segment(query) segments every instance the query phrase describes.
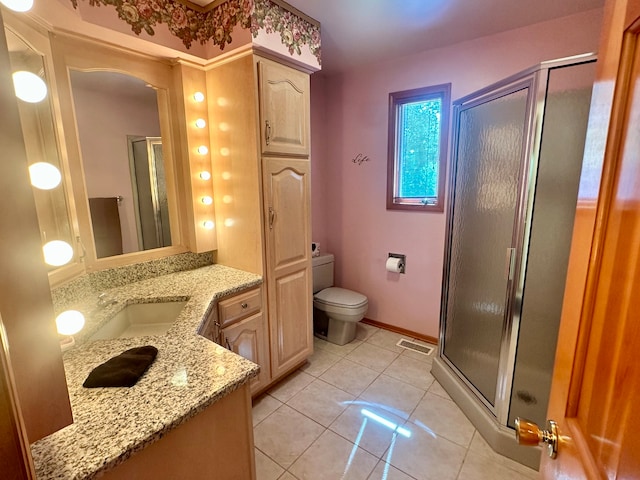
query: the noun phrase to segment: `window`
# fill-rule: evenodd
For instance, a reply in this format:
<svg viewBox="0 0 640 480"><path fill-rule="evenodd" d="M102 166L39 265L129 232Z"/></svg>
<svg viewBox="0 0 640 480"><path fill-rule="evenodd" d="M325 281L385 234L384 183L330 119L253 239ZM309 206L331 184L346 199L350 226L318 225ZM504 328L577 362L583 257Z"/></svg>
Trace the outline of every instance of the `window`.
<svg viewBox="0 0 640 480"><path fill-rule="evenodd" d="M387 209L402 210L434 211L439 212L444 211L444 190L446 163L447 134L449 125L450 91L451 83L392 93L389 97L389 127L387 189Z"/></svg>

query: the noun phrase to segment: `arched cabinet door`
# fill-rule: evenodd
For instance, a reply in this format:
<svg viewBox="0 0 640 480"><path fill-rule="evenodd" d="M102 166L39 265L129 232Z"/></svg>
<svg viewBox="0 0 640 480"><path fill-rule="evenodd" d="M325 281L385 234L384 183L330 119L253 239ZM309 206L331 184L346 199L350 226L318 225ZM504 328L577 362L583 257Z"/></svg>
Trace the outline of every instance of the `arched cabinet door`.
<svg viewBox="0 0 640 480"><path fill-rule="evenodd" d="M263 154L277 154L309 156L309 125L310 121L309 104L309 75L282 65L261 59L258 63L259 70L260 92L261 142Z"/></svg>
<svg viewBox="0 0 640 480"><path fill-rule="evenodd" d="M222 330L222 344L235 353L261 366L261 372L251 380L250 385L252 395L265 388L270 381L268 357L268 346L265 341L266 335L266 327L262 313L259 313L227 327Z"/></svg>
<svg viewBox="0 0 640 480"><path fill-rule="evenodd" d="M313 344L312 321L312 284L310 248L311 241L310 228L310 164L308 160L301 160L274 158L265 158L263 164L264 206L266 238L266 249L270 335L272 376L275 378L303 362L312 352Z"/></svg>

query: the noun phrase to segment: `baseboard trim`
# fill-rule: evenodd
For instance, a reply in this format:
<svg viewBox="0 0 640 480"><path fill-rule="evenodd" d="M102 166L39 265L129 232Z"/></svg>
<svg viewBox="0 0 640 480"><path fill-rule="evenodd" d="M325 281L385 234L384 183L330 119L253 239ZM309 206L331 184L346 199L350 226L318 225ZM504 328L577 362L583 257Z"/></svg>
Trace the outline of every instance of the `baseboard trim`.
<svg viewBox="0 0 640 480"><path fill-rule="evenodd" d="M408 336L412 338L436 345L438 344L438 340L436 338L426 335L422 334L406 329L367 318L363 318L361 321L362 323L370 325L386 330Z"/></svg>

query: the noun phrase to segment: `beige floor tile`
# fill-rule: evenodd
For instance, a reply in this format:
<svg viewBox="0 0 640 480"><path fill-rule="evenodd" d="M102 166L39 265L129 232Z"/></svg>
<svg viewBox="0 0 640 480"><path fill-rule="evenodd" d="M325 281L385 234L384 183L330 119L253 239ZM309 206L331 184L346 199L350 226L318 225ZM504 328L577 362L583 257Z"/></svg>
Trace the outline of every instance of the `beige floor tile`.
<svg viewBox="0 0 640 480"><path fill-rule="evenodd" d="M428 355L408 349L402 349L405 351L400 355L409 357L419 361L431 364L434 358L437 354L437 346L433 344L429 343L416 339L411 339L411 341L419 344L425 346L431 347L433 348L432 352Z"/></svg>
<svg viewBox="0 0 640 480"><path fill-rule="evenodd" d="M256 474L257 480L277 480L284 473L284 469L259 450L255 449Z"/></svg>
<svg viewBox="0 0 640 480"><path fill-rule="evenodd" d="M484 480L488 479L495 480L513 480L534 478L505 467L486 456L479 455L473 452L469 452L466 457L458 478L460 480Z"/></svg>
<svg viewBox="0 0 640 480"><path fill-rule="evenodd" d="M455 480L465 457L466 449L441 437L435 436L408 422L403 426L411 432L409 439L399 434L383 459L405 473L418 480Z"/></svg>
<svg viewBox="0 0 640 480"><path fill-rule="evenodd" d="M380 330L378 327L377 327L360 322L357 324L356 335L357 340L365 341L374 334Z"/></svg>
<svg viewBox="0 0 640 480"><path fill-rule="evenodd" d="M283 403L268 394L264 394L259 397L253 400L252 414L254 427L258 424L274 411L279 408Z"/></svg>
<svg viewBox="0 0 640 480"><path fill-rule="evenodd" d="M470 445L475 429L473 425L454 402L433 394L427 393L420 402L410 418L412 422L434 432L435 434L465 447Z"/></svg>
<svg viewBox="0 0 640 480"><path fill-rule="evenodd" d="M358 399L369 402L403 419L408 419L415 408L425 393L425 391L383 374L378 377L363 393Z"/></svg>
<svg viewBox="0 0 640 480"><path fill-rule="evenodd" d="M307 360L307 363L300 369L304 372L315 377L319 377L321 375L332 366L339 361L343 357L331 353L326 350L318 348L314 352Z"/></svg>
<svg viewBox="0 0 640 480"><path fill-rule="evenodd" d="M436 379L431 385L428 391L428 392L446 399L451 400L451 398L444 388L441 385Z"/></svg>
<svg viewBox="0 0 640 480"><path fill-rule="evenodd" d="M357 400L352 404L330 425L329 429L354 443L379 458L384 454L391 443L393 436L393 425L402 426L405 422L405 420L379 408ZM363 413L363 409L372 413L367 415ZM378 416L381 420L377 421ZM386 421L386 425L382 423Z"/></svg>
<svg viewBox="0 0 640 480"><path fill-rule="evenodd" d="M346 356L347 359L360 364L378 372L384 371L395 359L400 354L366 342L364 342Z"/></svg>
<svg viewBox="0 0 640 480"><path fill-rule="evenodd" d="M283 405L259 424L254 430L254 436L255 446L281 466L287 468L320 436L325 428L288 406Z"/></svg>
<svg viewBox="0 0 640 480"><path fill-rule="evenodd" d="M424 363L406 356L398 356L390 366L385 369L384 374L392 377L426 391L435 380L430 371L430 367Z"/></svg>
<svg viewBox="0 0 640 480"><path fill-rule="evenodd" d="M494 451L477 430L474 434L469 450L469 451L488 458L493 462L515 471L523 475L527 478L536 479L538 478L538 473L537 471L519 463Z"/></svg>
<svg viewBox="0 0 640 480"><path fill-rule="evenodd" d="M398 341L404 338L409 340L409 338L403 335L385 330L380 330L366 340L366 342L398 353L402 353L405 349L397 345Z"/></svg>
<svg viewBox="0 0 640 480"><path fill-rule="evenodd" d="M354 396L336 387L318 379L311 383L287 402L288 405L324 426L327 427L348 407Z"/></svg>
<svg viewBox="0 0 640 480"><path fill-rule="evenodd" d="M343 390L356 396L360 395L379 375L379 372L370 369L362 365L353 362L347 359L342 359L322 374L321 379Z"/></svg>
<svg viewBox="0 0 640 480"><path fill-rule="evenodd" d="M298 460L290 467L290 471L301 480L311 480L348 479L353 480L366 479L376 466L378 459L367 452L357 447L352 443L330 431L326 431L318 440L314 442Z"/></svg>
<svg viewBox="0 0 640 480"><path fill-rule="evenodd" d="M316 337L314 337L314 349L317 348L328 351L330 353L344 357L350 353L361 344L363 343L362 340L357 339L345 345L340 346L323 340Z"/></svg>
<svg viewBox="0 0 640 480"><path fill-rule="evenodd" d="M315 377L299 370L298 370L293 373L278 383L278 384L268 391L269 394L282 402L286 402L313 381L315 380Z"/></svg>
<svg viewBox="0 0 640 480"><path fill-rule="evenodd" d="M391 465L381 460L376 467L367 480L412 480L414 478L402 472Z"/></svg>
<svg viewBox="0 0 640 480"><path fill-rule="evenodd" d="M293 475L289 472L285 472L278 480L299 480L298 478Z"/></svg>

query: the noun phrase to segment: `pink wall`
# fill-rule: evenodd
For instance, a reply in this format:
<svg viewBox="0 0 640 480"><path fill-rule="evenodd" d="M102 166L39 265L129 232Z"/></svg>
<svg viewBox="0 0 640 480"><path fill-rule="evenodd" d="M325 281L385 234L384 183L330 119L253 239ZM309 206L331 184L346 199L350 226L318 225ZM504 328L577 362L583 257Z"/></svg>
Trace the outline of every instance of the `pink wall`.
<svg viewBox="0 0 640 480"><path fill-rule="evenodd" d="M388 96L390 92L443 83L452 82L452 99L456 99L543 61L594 51L598 44L602 13L600 9L405 57L327 78L312 76L312 188L313 240L322 242L322 250L336 254L336 285L362 292L369 297L368 318L436 338L438 334L446 214L387 211L385 204L386 184ZM386 272L385 263L389 252L407 254L407 273L403 275ZM351 160L361 152L371 160L359 166Z"/></svg>

